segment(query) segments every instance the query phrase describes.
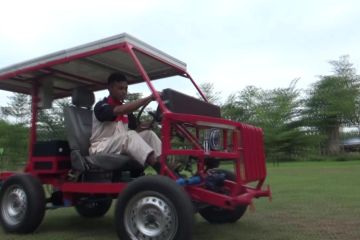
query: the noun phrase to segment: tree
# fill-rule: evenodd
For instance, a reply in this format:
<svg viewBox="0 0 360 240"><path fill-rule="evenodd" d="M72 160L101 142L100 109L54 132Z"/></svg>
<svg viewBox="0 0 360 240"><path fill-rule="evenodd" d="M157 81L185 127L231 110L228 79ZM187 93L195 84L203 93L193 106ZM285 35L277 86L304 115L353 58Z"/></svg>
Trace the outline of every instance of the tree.
<svg viewBox="0 0 360 240"><path fill-rule="evenodd" d="M201 83L199 87L209 102L216 105L219 105L220 101L221 92L219 91L215 91L213 83ZM202 98L198 92L197 94L198 98L201 99L203 99Z"/></svg>
<svg viewBox="0 0 360 240"><path fill-rule="evenodd" d="M257 110L258 120L258 124L263 128L265 135L265 143L268 155L273 158L283 160L289 160L297 158L308 152L315 144L318 140L314 136L310 135L309 131L305 126L302 115L303 100L300 96L300 91L295 88L297 79L292 82L288 88L281 88L267 91L263 96L263 100Z"/></svg>
<svg viewBox="0 0 360 240"><path fill-rule="evenodd" d="M39 110L38 119L38 139L40 140L61 139L65 138L64 125L64 116L63 112L63 108L70 105L70 99L66 98L64 99L58 99L53 102L53 107L50 109ZM5 119L12 123L27 126L29 126L31 117L31 103L30 98L28 95L17 93L15 93L9 97L9 104L5 107L1 107L1 112Z"/></svg>
<svg viewBox="0 0 360 240"><path fill-rule="evenodd" d="M141 98L142 98L142 93L128 93L126 98L126 102L130 102L135 101Z"/></svg>
<svg viewBox="0 0 360 240"><path fill-rule="evenodd" d="M261 89L253 86L247 86L246 88L239 92L230 95L221 109L222 111L222 116L225 118L240 122L245 122L255 124L257 120L256 110L259 105L261 100L261 96L263 96L265 92Z"/></svg>
<svg viewBox="0 0 360 240"><path fill-rule="evenodd" d="M0 163L2 167L6 164L7 169L16 169L20 167L20 165L24 163L26 159L28 151L28 140L29 142L28 133L28 128L21 124L12 124L3 120L0 120L0 148L4 148L4 155L2 159L5 163Z"/></svg>
<svg viewBox="0 0 360 240"><path fill-rule="evenodd" d="M329 61L333 68L334 75L321 76L319 81L314 84L312 89L309 92L309 97L306 104L306 113L309 126L314 128L321 134L325 136L325 139L322 143L322 153L327 154L337 154L340 150L339 144L340 128L343 125L348 125L352 122L360 120L357 112L358 110L360 93L359 90L359 77L349 61L349 56L342 56L336 61Z"/></svg>
<svg viewBox="0 0 360 240"><path fill-rule="evenodd" d="M63 99L54 100L52 109L45 109L39 111L38 120L38 140L66 139L65 128L64 112L64 108L70 106L70 98L65 98Z"/></svg>
<svg viewBox="0 0 360 240"><path fill-rule="evenodd" d="M7 118L11 117L14 122L18 124L28 124L30 123L30 119L31 105L30 98L28 95L19 93L14 93L14 94L8 97L9 98L9 102L7 106L5 107L1 107L0 109L1 115L5 117L3 118Z"/></svg>
<svg viewBox="0 0 360 240"><path fill-rule="evenodd" d="M301 113L303 101L300 97L300 91L295 88L297 80L293 80L288 88L280 88L272 90L265 90L251 86L247 87L242 91L230 96L227 101L222 107L222 113L224 117L237 121L249 123L262 128L264 132L264 138L267 156L270 159L282 160L283 159L290 160L303 154L309 147L313 145L312 139L304 125Z"/></svg>

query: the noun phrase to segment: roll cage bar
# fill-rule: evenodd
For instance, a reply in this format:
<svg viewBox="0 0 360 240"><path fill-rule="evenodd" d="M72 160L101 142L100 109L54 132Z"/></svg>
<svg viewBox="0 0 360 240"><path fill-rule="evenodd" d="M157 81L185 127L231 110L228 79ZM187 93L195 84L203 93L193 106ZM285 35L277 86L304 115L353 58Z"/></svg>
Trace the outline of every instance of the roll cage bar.
<svg viewBox="0 0 360 240"><path fill-rule="evenodd" d="M51 54L28 61L0 69L0 90L4 90L21 93L28 94L32 96L31 107L32 114L31 119L29 157L31 157L33 152L33 146L36 141L36 124L40 100L39 93L42 85L46 81L54 81L54 99L71 96L72 90L77 87L85 87L94 91L101 90L106 88L106 78L111 72L118 71L122 72L128 76L130 84L145 82L155 97L161 110L165 114L169 112L151 81L166 77L178 75L189 79L202 97L207 103L207 99L190 75L186 70L186 64L155 48L141 41L126 33L118 35L101 40ZM90 74L86 74L74 71L75 67L84 67L90 62L93 68L98 67L98 71L94 70L94 75L101 75L100 80L89 77ZM128 64L119 68L109 62L114 59L119 62L125 59ZM148 67L149 72L144 65L153 66L154 64L155 68ZM72 82L73 84L69 86L64 83Z"/></svg>
<svg viewBox="0 0 360 240"><path fill-rule="evenodd" d="M206 174L206 160L211 157L234 162L235 181L226 183L231 192L230 196L217 195L199 186L188 186L187 189L193 199L205 202L211 205L233 208L238 204L250 204L254 197L270 196L270 189L266 190L261 189L266 177L266 170L265 155L263 147L263 133L261 129L245 124L216 117L173 112L169 110L152 83L153 80L174 76L181 76L189 79L206 102L206 98L186 69L186 64L125 33L119 35L52 54L8 67L0 70L0 89L32 95L32 112L29 145L29 160L24 171L36 174L41 174L32 164L37 159L33 157L33 149L37 139L36 132L36 125L39 107L39 103L43 100L40 96L46 82L51 82L52 86L54 99L70 96L74 88L84 87L92 91L102 90L106 88L108 76L115 71L120 71L127 76L130 84L145 82L155 97L163 114L161 133L162 137L161 174L166 175L173 179L177 179L173 171L166 167L166 157L173 155L194 156L198 159L197 164L198 174L204 178ZM217 150L207 149L201 142L201 133L212 128L217 128L222 134L223 149ZM44 176L43 183L52 183L66 192L92 191L90 183L88 189L83 187L87 185L67 182L62 185L53 179L49 180ZM192 146L188 149L174 149L171 142L173 131L178 132L187 139ZM115 184L111 191L118 192L120 187L124 187L124 184ZM256 187L247 186L246 183L258 181ZM0 174L0 178L5 178L13 173ZM65 174L60 171L55 174ZM105 191L99 187L98 191Z"/></svg>

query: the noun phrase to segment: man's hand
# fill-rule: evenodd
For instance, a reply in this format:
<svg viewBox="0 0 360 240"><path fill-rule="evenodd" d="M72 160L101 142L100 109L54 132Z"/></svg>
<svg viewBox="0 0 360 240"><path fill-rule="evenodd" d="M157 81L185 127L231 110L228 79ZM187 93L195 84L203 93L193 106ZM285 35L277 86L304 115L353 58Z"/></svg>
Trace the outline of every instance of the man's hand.
<svg viewBox="0 0 360 240"><path fill-rule="evenodd" d="M148 97L150 97L152 101L156 100L156 98L155 94L152 94ZM160 91L156 92L160 95L161 98L162 92L161 91L159 92Z"/></svg>
<svg viewBox="0 0 360 240"><path fill-rule="evenodd" d="M150 122L144 122L139 125L136 130L139 132L146 130L152 129L153 125L153 121L148 121Z"/></svg>

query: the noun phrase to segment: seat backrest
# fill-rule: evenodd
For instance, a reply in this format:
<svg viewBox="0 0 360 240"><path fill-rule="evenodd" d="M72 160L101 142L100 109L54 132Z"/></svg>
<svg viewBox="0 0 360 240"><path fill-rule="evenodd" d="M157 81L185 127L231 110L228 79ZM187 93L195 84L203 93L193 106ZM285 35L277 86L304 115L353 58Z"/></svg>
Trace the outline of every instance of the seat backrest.
<svg viewBox="0 0 360 240"><path fill-rule="evenodd" d="M67 136L71 150L79 150L82 156L89 156L90 139L92 131L92 112L91 108L94 103L94 93L84 88L78 88L73 91L72 100L73 106L65 108L64 112L64 116L66 131Z"/></svg>

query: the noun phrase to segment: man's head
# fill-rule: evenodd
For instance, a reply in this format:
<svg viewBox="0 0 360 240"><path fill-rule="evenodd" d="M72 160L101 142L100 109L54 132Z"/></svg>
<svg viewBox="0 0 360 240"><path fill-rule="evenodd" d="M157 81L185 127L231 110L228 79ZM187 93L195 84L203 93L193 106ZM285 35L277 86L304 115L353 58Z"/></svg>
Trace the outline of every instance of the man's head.
<svg viewBox="0 0 360 240"><path fill-rule="evenodd" d="M119 101L123 101L126 97L127 94L128 84L126 77L122 73L116 72L114 73L112 73L108 78L108 89L111 97L112 96L114 98Z"/></svg>

